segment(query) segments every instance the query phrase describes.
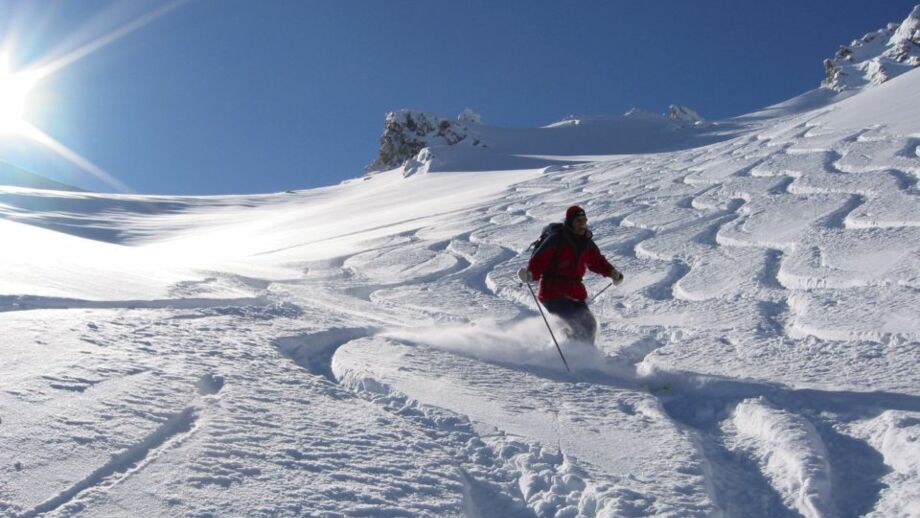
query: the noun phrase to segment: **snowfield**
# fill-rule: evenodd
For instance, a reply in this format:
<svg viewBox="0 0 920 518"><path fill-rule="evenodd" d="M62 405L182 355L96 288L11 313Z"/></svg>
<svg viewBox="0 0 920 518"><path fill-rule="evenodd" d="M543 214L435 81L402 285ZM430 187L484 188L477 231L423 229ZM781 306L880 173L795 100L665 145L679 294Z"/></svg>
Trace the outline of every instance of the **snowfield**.
<svg viewBox="0 0 920 518"><path fill-rule="evenodd" d="M268 195L191 197L120 195L0 186L0 516L458 516L482 517L673 516L779 517L920 516L920 71L914 69L887 82L836 97L819 90L751 115L691 128L636 115L527 131L479 128L494 147L432 148L409 166L350 180L333 187ZM515 278L540 230L575 202L585 207L600 250L626 274L624 285L606 291L591 305L600 323L598 347L563 343L572 371L566 373L530 295ZM607 286L603 278L587 277L591 294Z"/></svg>

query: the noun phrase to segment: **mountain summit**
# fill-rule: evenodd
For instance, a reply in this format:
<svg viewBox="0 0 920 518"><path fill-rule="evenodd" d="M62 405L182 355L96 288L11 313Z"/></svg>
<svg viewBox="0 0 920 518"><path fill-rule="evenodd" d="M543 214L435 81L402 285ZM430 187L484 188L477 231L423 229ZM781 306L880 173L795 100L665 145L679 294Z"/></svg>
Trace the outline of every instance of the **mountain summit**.
<svg viewBox="0 0 920 518"><path fill-rule="evenodd" d="M403 109L387 114L383 135L380 140L380 149L378 158L365 169L369 172L374 172L386 170L401 166L418 155L423 149L436 145L453 145L463 142L475 146L481 145L480 139L470 130L470 126L479 123L479 116L469 109L460 114L456 121L423 111Z"/></svg>
<svg viewBox="0 0 920 518"><path fill-rule="evenodd" d="M846 46L841 46L833 58L824 60L826 77L820 86L839 92L869 85L878 85L911 69L920 65L920 5L917 5L906 19L900 24L890 23L886 27L865 35Z"/></svg>

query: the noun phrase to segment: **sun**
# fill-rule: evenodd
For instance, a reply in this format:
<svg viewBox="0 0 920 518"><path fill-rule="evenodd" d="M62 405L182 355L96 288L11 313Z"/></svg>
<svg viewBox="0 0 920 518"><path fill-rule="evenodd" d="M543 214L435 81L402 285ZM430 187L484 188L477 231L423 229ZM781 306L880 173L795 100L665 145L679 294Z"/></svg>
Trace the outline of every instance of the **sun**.
<svg viewBox="0 0 920 518"><path fill-rule="evenodd" d="M36 57L23 68L13 66L17 43L8 36L0 39L0 140L24 139L39 144L119 191L132 192L129 187L103 169L60 142L29 121L35 99L30 105L30 95L35 87L46 78L129 35L184 5L191 0L173 0L105 34L95 36L91 29L72 41L89 40L76 48L68 49L66 45L58 48L48 55Z"/></svg>
<svg viewBox="0 0 920 518"><path fill-rule="evenodd" d="M3 66L0 70L0 135L15 134L22 134L27 130L29 125L25 120L29 94L37 81L36 74L27 71L12 73Z"/></svg>

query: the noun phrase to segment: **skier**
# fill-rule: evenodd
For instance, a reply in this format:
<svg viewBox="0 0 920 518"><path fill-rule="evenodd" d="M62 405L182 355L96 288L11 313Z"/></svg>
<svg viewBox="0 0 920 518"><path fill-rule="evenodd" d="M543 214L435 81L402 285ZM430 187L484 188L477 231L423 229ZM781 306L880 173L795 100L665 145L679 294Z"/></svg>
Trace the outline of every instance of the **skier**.
<svg viewBox="0 0 920 518"><path fill-rule="evenodd" d="M612 279L614 285L620 285L625 277L604 256L592 239L592 233L587 227L587 216L582 208L576 205L566 210L564 223L548 225L526 268L519 269L518 276L524 282L539 281L539 300L548 311L564 320L569 328L569 338L594 344L597 327L597 323L586 302L587 291L582 281L586 269Z"/></svg>

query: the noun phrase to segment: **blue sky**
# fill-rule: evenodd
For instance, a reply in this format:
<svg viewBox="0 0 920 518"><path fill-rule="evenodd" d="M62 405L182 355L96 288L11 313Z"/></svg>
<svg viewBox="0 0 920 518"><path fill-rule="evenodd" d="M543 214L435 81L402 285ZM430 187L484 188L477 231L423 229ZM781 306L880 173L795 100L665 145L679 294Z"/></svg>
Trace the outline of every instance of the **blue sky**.
<svg viewBox="0 0 920 518"><path fill-rule="evenodd" d="M570 115L616 115L635 107L663 113L672 102L689 106L710 119L737 115L784 100L817 86L823 75L822 60L856 37L906 17L916 0L772 2L716 1L685 2L587 1L421 1L193 0L42 80L31 98L29 121L138 192L188 194L269 192L329 185L358 175L374 159L386 111L411 107L453 116L468 106L480 113L487 124L516 127L540 126ZM0 27L19 67L78 47L162 6L163 2L81 0L77 2L38 0L0 3ZM60 158L20 139L0 136L0 158L57 180L97 190L113 190Z"/></svg>

